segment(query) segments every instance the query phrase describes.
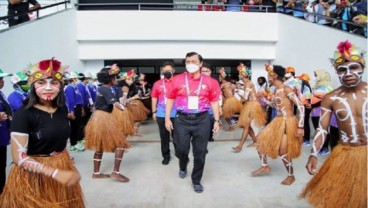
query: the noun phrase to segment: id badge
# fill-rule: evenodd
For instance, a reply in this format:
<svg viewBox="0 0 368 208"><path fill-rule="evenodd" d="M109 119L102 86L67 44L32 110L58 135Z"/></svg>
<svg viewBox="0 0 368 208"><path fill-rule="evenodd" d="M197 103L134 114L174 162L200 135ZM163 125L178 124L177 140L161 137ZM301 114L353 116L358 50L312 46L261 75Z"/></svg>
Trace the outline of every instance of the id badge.
<svg viewBox="0 0 368 208"><path fill-rule="evenodd" d="M193 110L198 110L199 102L198 96L188 96L188 109Z"/></svg>

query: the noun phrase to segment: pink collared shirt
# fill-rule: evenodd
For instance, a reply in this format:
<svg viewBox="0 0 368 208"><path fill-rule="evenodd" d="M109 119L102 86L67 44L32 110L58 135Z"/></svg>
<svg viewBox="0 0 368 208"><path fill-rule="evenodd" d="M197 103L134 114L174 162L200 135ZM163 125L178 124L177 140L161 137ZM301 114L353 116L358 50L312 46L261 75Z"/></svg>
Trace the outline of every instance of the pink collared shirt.
<svg viewBox="0 0 368 208"><path fill-rule="evenodd" d="M214 82L210 76L202 75L198 78L194 79L193 75L186 72L178 75L172 78L172 84L168 90L166 95L168 99L174 99L175 101L174 103L176 107L177 111L188 113L196 113L208 111L211 107L211 102L218 101L219 97L220 87L218 83ZM199 89L198 100L198 109L188 109L188 96L193 96L197 96L198 91ZM189 91L189 95L188 95L187 91L186 78L187 77L189 88L188 86Z"/></svg>

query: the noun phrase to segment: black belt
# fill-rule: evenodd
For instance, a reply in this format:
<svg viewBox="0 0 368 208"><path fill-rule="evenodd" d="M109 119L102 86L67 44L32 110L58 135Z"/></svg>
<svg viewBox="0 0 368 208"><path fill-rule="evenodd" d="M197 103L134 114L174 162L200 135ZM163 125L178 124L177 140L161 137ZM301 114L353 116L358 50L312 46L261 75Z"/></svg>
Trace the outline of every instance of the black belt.
<svg viewBox="0 0 368 208"><path fill-rule="evenodd" d="M197 113L186 113L178 111L177 114L178 114L185 117L191 118L195 118L199 117L203 115L205 115L209 112L206 111Z"/></svg>

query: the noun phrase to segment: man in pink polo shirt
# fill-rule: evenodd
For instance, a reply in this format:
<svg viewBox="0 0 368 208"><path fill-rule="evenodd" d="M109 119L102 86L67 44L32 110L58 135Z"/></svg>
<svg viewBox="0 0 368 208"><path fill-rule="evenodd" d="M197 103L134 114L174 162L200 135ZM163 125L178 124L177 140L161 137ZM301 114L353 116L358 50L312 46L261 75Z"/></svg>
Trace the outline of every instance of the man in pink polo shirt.
<svg viewBox="0 0 368 208"><path fill-rule="evenodd" d="M179 177L184 178L187 173L187 165L189 160L188 156L190 148L190 142L192 142L194 161L194 165L191 177L192 179L192 185L195 192L199 193L203 191L203 187L200 182L203 174L204 167L207 149L208 140L210 132L210 118L208 113L208 109L212 109L215 122L214 123L212 131L216 133L219 129L219 109L218 105L219 91L219 84L212 81L211 77L205 75L201 75L200 68L203 63L203 59L201 55L195 52L191 52L186 54L185 63L187 71L174 77L166 95L167 99L166 107L165 122L166 130L173 131L173 124L170 119L170 113L175 101L177 112L174 122L175 129L173 139L176 149L176 155L179 159Z"/></svg>

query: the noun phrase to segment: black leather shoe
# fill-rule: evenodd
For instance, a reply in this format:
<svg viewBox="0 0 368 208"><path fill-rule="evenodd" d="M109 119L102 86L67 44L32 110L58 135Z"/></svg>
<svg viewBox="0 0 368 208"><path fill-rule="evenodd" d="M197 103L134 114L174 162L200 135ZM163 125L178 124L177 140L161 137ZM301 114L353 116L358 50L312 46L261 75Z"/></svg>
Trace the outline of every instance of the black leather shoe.
<svg viewBox="0 0 368 208"><path fill-rule="evenodd" d="M170 158L164 158L162 162L163 165L168 165L170 161Z"/></svg>
<svg viewBox="0 0 368 208"><path fill-rule="evenodd" d="M210 138L209 140L210 142L214 142L215 141L214 138Z"/></svg>

